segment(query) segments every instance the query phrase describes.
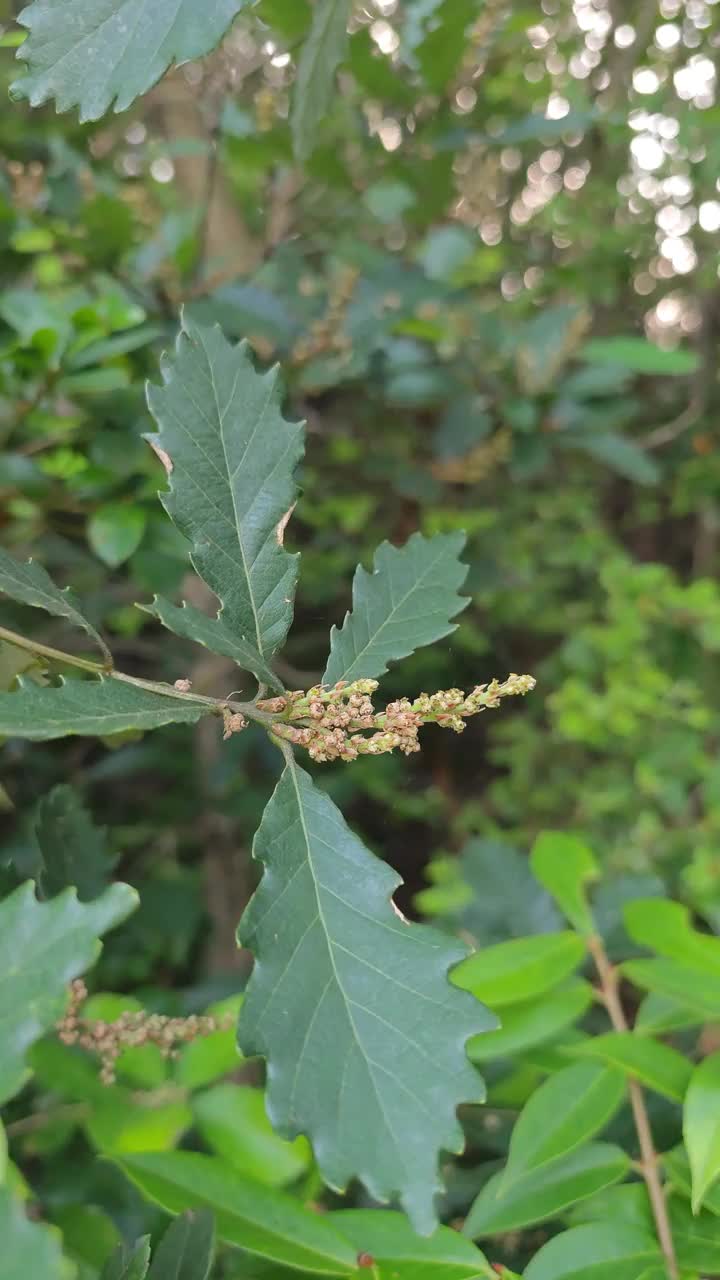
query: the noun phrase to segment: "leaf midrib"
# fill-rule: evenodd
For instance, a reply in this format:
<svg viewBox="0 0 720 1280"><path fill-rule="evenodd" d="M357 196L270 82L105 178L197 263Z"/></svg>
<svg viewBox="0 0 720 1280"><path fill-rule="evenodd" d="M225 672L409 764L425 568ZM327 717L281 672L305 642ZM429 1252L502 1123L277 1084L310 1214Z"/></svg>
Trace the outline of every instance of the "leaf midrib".
<svg viewBox="0 0 720 1280"><path fill-rule="evenodd" d="M318 916L325 938L329 961L336 984L341 994L354 1040L366 1066L367 1073L372 1085L378 1106L383 1116L387 1131L391 1138L402 1165L407 1169L402 1148L396 1138L376 1084L371 1061L366 1055L356 1028L350 1008L350 1004L337 970L330 933L326 924L321 902L320 887L316 876L312 858L310 836L305 818L305 813L297 777L297 768L294 759L287 764L293 783L303 835L307 851L307 861L311 876L316 900Z"/></svg>
<svg viewBox="0 0 720 1280"><path fill-rule="evenodd" d="M445 548L442 548L435 559L429 564L419 578L415 579L406 593L395 603L393 597L391 576L388 571L388 589L391 601L391 612L384 620L374 634L368 636L366 644L355 653L352 661L338 679L348 679L354 668L371 647L378 642L378 638L382 632L394 619L397 613L424 581L445 555ZM342 629L338 634L340 638L353 615L354 610L348 614ZM365 611L367 619L368 631L370 630L369 611L369 601L365 602ZM375 570L368 576L371 582L374 576L380 575L381 570ZM383 672L387 670L387 662L383 663Z"/></svg>

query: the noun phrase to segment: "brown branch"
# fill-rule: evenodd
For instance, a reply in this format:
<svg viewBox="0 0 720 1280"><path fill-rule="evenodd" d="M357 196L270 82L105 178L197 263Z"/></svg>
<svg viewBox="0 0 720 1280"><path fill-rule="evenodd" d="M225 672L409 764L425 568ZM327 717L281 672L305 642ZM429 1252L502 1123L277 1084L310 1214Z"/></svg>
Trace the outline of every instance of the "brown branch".
<svg viewBox="0 0 720 1280"><path fill-rule="evenodd" d="M670 1280L678 1280L679 1272L666 1202L658 1170L658 1157L655 1148L643 1092L638 1082L629 1078L628 1085L630 1101L641 1154L640 1169L647 1188L659 1241L666 1264ZM610 962L601 938L595 934L587 940L600 980L602 997L614 1029L624 1033L630 1029L619 997L617 971Z"/></svg>

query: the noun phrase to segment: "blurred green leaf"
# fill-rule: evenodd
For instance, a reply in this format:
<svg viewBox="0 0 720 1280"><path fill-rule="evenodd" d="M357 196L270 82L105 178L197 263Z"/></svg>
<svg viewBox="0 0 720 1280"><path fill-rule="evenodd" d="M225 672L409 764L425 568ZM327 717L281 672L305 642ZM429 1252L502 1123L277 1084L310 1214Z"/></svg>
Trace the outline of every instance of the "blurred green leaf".
<svg viewBox="0 0 720 1280"><path fill-rule="evenodd" d="M688 1085L683 1112L683 1134L692 1174L692 1208L694 1214L699 1211L706 1193L720 1176L720 1052L716 1052L703 1060L693 1071Z"/></svg>
<svg viewBox="0 0 720 1280"><path fill-rule="evenodd" d="M336 70L345 57L348 42L347 29L350 13L350 0L318 0L314 7L311 27L300 54L294 90L291 114L291 124L296 158L302 165L310 156L317 142L317 131L331 103Z"/></svg>
<svg viewBox="0 0 720 1280"><path fill-rule="evenodd" d="M115 884L91 904L81 904L72 890L68 890L46 904L36 901L33 883L28 881L0 902L0 975L2 979L2 1019L4 1030L0 1054L0 1099L8 1099L21 1087L25 1077L24 1056L28 1048L59 1019L65 1007L67 984L93 964L101 951L100 937L128 916L137 905L137 893L127 885Z"/></svg>
<svg viewBox="0 0 720 1280"><path fill-rule="evenodd" d="M349 1275L355 1271L355 1253L344 1237L334 1229L329 1221L303 1208L291 1197L243 1178L219 1159L188 1152L172 1152L165 1154L132 1155L124 1158L120 1165L143 1193L171 1213L181 1213L188 1209L207 1209L213 1211L219 1237L227 1243L236 1245L253 1255L296 1270L331 1276Z"/></svg>
<svg viewBox="0 0 720 1280"><path fill-rule="evenodd" d="M573 1228L556 1236L539 1250L525 1271L525 1280L599 1280L602 1275L618 1280L640 1280L654 1265L662 1263L662 1255L651 1233L636 1227L610 1221Z"/></svg>
<svg viewBox="0 0 720 1280"><path fill-rule="evenodd" d="M578 838L563 832L543 832L536 840L531 855L531 867L536 878L553 897L574 927L584 934L594 933L594 921L586 898L585 885L599 878L599 867L590 849Z"/></svg>
<svg viewBox="0 0 720 1280"><path fill-rule="evenodd" d="M554 1218L570 1206L621 1180L631 1168L629 1158L619 1147L604 1143L589 1143L569 1154L506 1183L503 1173L494 1175L483 1189L473 1205L463 1227L463 1232L473 1238L485 1238Z"/></svg>
<svg viewBox="0 0 720 1280"><path fill-rule="evenodd" d="M504 1006L531 999L556 986L580 965L585 955L585 947L581 938L571 932L542 934L535 937L516 939L498 944L476 953L461 963L453 973L453 983L469 991L490 1007Z"/></svg>
<svg viewBox="0 0 720 1280"><path fill-rule="evenodd" d="M119 503L109 503L97 509L88 521L88 541L95 554L109 567L116 568L125 562L135 551L143 538L147 521L146 513L142 508Z"/></svg>

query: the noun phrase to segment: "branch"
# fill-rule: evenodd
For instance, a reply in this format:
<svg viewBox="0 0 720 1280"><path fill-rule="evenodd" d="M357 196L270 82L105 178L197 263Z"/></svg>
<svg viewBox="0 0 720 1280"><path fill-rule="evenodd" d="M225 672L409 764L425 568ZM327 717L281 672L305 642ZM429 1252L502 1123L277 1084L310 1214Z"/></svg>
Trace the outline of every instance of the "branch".
<svg viewBox="0 0 720 1280"><path fill-rule="evenodd" d="M221 715L228 710L269 727L274 723L275 717L258 709L254 702L247 703L226 699L198 695L178 689L172 685L161 682L147 680L120 672L105 665L48 646L0 626L0 640L37 656L127 684L133 685L165 696L208 706L216 714Z"/></svg>
<svg viewBox="0 0 720 1280"><path fill-rule="evenodd" d="M637 1081L629 1078L628 1089L641 1154L640 1169L648 1191L659 1241L671 1280L679 1280L679 1273L666 1202L658 1170L658 1157L655 1148L643 1092ZM617 972L610 962L601 938L596 935L588 938L588 946L591 953L600 979L602 996L614 1029L622 1032L630 1030L619 997Z"/></svg>

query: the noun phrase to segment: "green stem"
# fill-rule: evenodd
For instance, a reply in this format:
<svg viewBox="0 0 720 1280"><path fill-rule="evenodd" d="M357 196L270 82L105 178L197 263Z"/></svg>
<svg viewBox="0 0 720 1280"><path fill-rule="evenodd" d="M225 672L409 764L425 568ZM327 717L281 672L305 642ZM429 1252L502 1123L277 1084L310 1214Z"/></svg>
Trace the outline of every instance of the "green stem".
<svg viewBox="0 0 720 1280"><path fill-rule="evenodd" d="M23 636L0 626L0 639L16 647L48 660L70 666L101 676L138 687L163 696L206 706L213 714L222 715L224 708L239 713L269 729L276 717L261 711L254 704L225 699L209 697L181 691L166 683L147 680L120 672L93 661L59 650Z"/></svg>
<svg viewBox="0 0 720 1280"><path fill-rule="evenodd" d="M637 1080L628 1078L628 1091L641 1154L640 1167L647 1188L659 1241L670 1280L679 1280L679 1271L667 1206L659 1172L659 1166L643 1092ZM599 977L604 1000L613 1028L620 1032L626 1032L630 1029L619 997L617 971L611 963L602 940L598 935L591 935L587 941Z"/></svg>

